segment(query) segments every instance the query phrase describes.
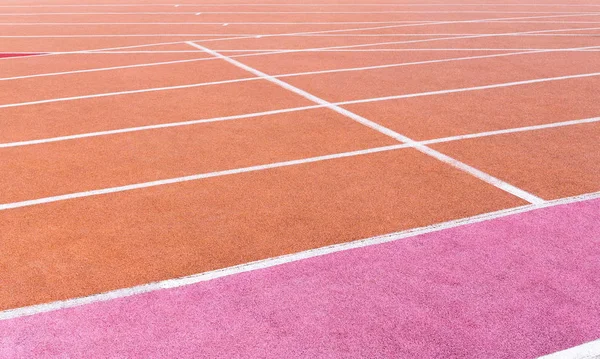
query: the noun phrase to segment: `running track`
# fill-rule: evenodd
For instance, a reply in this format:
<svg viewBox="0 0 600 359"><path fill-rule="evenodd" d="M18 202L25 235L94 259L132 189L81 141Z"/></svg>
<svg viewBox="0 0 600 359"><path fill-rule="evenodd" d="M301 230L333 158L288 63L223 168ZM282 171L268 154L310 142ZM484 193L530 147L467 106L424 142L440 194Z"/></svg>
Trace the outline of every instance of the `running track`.
<svg viewBox="0 0 600 359"><path fill-rule="evenodd" d="M454 2L449 4L394 2L275 2L163 3L135 0L121 4L98 1L56 0L22 1L0 0L0 174L0 334L0 358L60 357L277 357L534 358L556 352L551 358L587 358L600 353L600 145L600 5L573 0L557 3Z"/></svg>

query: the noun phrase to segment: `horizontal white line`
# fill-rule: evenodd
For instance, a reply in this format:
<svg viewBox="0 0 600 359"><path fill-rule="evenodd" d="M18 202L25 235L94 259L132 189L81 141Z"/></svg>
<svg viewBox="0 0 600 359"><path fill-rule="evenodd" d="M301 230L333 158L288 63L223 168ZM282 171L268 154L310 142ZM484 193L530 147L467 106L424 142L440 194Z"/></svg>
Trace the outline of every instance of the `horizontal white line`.
<svg viewBox="0 0 600 359"><path fill-rule="evenodd" d="M203 58L199 58L179 60L161 62L137 64L117 66L101 68L88 69L68 71L49 73L28 75L16 76L12 77L0 78L0 81L4 81L13 80L33 78L52 76L65 75L94 72L115 70L120 69L136 68L141 67L147 67L165 65L179 64L184 63L195 62L210 59L203 56ZM129 51L124 53L130 53Z"/></svg>
<svg viewBox="0 0 600 359"><path fill-rule="evenodd" d="M570 4L550 3L546 4L542 3L531 3L527 4L515 3L439 3L435 4L429 3L411 3L407 4L391 3L382 3L378 4L372 3L342 3L334 4L311 3L299 4L277 3L256 4L252 3L245 3L235 4L233 3L217 4L141 4L136 4L54 4L32 5L0 5L0 8L43 8L66 7L153 7L157 6L172 7L236 7L240 6L261 7L287 7L291 6L314 7L345 7L356 6L378 7L382 6L405 7L417 7L424 6L433 7L456 6L460 7L473 6L496 7L496 6L547 7L600 7L600 4Z"/></svg>
<svg viewBox="0 0 600 359"><path fill-rule="evenodd" d="M221 22L0 22L0 26L80 26L103 25L111 26L112 25L221 25L226 22L220 21ZM446 20L391 20L387 21L346 21L324 22L305 21L299 22L261 22L257 21L253 22L227 22L230 25L335 25L358 24L395 24L433 22L441 22ZM501 20L486 20L479 23L489 24L494 23L501 23L548 24L599 24L600 21L539 21Z"/></svg>
<svg viewBox="0 0 600 359"><path fill-rule="evenodd" d="M69 101L85 99L107 97L153 92L171 90L195 88L199 87L233 83L257 80L259 79L255 77L253 78L242 78L209 82L163 87L150 88L115 92L102 93L79 96L67 97L42 100L18 103L6 104L0 105L0 109L5 108L10 108L34 105ZM197 61L203 60L201 59Z"/></svg>
<svg viewBox="0 0 600 359"><path fill-rule="evenodd" d="M537 51L560 52L595 52L600 50L599 48L589 48L585 49L579 48L376 48L372 49L308 49L304 52L389 52L437 52L441 51L454 52L490 52L525 51L530 52ZM246 52L251 53L265 51L265 52L286 51L294 51L294 49L227 49L218 51L222 52L226 52L242 53ZM112 52L98 52L101 53L114 53ZM181 52L187 52L185 49ZM131 53L137 53L135 50Z"/></svg>
<svg viewBox="0 0 600 359"><path fill-rule="evenodd" d="M537 125L528 126L513 128L491 131L453 136L443 138L421 141L419 142L425 145L436 144L455 141L465 140L469 139L516 133L534 131L569 126L600 122L600 117L594 117L585 119L573 120Z"/></svg>
<svg viewBox="0 0 600 359"><path fill-rule="evenodd" d="M562 76L547 78L543 78L497 84L477 86L466 88L445 90L441 90L419 93L413 94L397 95L380 97L376 98L338 102L339 105L346 105L364 103L392 100L417 97L438 95L443 94L463 92L474 91L507 87L546 82L570 79L593 77L600 76L600 72L591 73Z"/></svg>
<svg viewBox="0 0 600 359"><path fill-rule="evenodd" d="M0 211L62 201L121 192L153 187L210 178L264 170L329 160L394 150L408 147L410 146L406 144L395 145L341 153L313 157L295 160L285 161L268 164L212 172L180 177L113 187L54 196L4 204L0 204Z"/></svg>
<svg viewBox="0 0 600 359"><path fill-rule="evenodd" d="M353 28L349 29L348 28L331 30L287 33L268 34L261 37L280 37L302 34L332 33L339 32L345 32L367 30L372 30L398 27L413 26L429 24L431 22L422 22L424 23L411 24L389 25L385 26ZM83 50L37 55L38 57L45 56L51 56L65 54L71 54L84 53L96 51L103 51L136 48L185 43L186 39L180 41L164 42L147 44L123 46L118 47ZM231 37L197 40L190 40L196 42L217 41L252 38L252 36L244 36L240 37ZM12 59L16 59L18 57L6 57L4 58L0 58L0 61ZM474 22L470 20L465 22ZM548 16L542 16L545 18ZM432 24L438 24L437 22Z"/></svg>
<svg viewBox="0 0 600 359"><path fill-rule="evenodd" d="M219 33L209 33L205 34L199 33L186 34L170 33L161 33L159 34L79 34L57 35L0 35L0 38L109 38L113 37L118 38L139 37L222 37L225 35L239 37L265 37L268 35L256 33L237 33L233 34ZM382 33L380 34L308 34L290 35L285 37L374 37L378 38L393 37L424 37L447 36L472 36L493 37L504 33L402 33L396 34ZM583 37L600 36L600 34L566 34L544 33L528 33L524 32L507 35L501 35L508 37ZM576 29L569 29L564 31L580 31L599 30L600 26L596 28ZM557 32L562 30L552 30Z"/></svg>
<svg viewBox="0 0 600 359"><path fill-rule="evenodd" d="M286 113L295 112L320 108L324 106L316 105L307 106L283 109L236 115L195 120L167 123L125 128L87 133L32 140L6 143L0 143L0 148L6 148L40 144L56 142L93 137L126 133L166 128L194 125L213 122L227 121L241 119L258 117Z"/></svg>
<svg viewBox="0 0 600 359"><path fill-rule="evenodd" d="M587 16L596 15L596 13L581 13L583 14L571 15L552 15L528 17L502 18L484 19L449 21L443 21L437 22L425 21L421 23L410 24L394 25L391 27L421 26L447 24L472 23L479 23L491 21L522 20L532 19L565 17L580 16ZM135 45L124 46L108 48L101 48L63 52L60 52L38 55L38 57L45 56L50 56L81 53L85 52L102 51L137 48L157 46L161 45L180 44L186 41L174 41L172 42L165 42ZM298 33L285 33L283 34L276 34L266 35L262 37L269 37L284 36ZM0 61L19 59L19 57L6 57L4 58L0 58ZM353 31L354 30L343 29L341 30L326 31L329 32ZM369 30L367 27L362 29L355 29L356 31L361 30ZM190 41L199 42L205 40L188 40ZM213 42L219 39L211 39ZM382 45L386 43L381 43L378 45ZM319 33L317 32L309 32L312 33ZM230 38L220 39L225 40Z"/></svg>
<svg viewBox="0 0 600 359"><path fill-rule="evenodd" d="M544 14L563 15L579 14L579 12L551 11L499 11L493 10L489 11L469 10L425 11L410 10L402 11L397 10L383 11L240 11L230 12L208 11L203 10L201 13L195 12L56 12L28 13L0 13L0 16L42 16L65 15L165 15L259 15L284 15L288 14L293 15L297 14L316 15L321 14L330 15L341 14L339 15L350 14L449 14L505 14L528 15Z"/></svg>
<svg viewBox="0 0 600 359"><path fill-rule="evenodd" d="M334 53L339 52L434 52L438 51L459 52L495 52L518 51L542 51L565 52L596 52L600 49L558 48L385 48L363 49L309 49L300 49L304 52L330 52ZM101 51L87 52L84 54L152 54L175 53L203 53L202 51L194 50L158 50L154 51L150 50L146 51L141 50L139 51ZM269 49L230 49L218 50L223 53L247 53L270 52L288 52L298 50L298 49L289 48ZM48 53L53 51L35 51L35 53ZM29 54L32 52L10 52L17 53ZM36 75L25 75L28 76L38 76Z"/></svg>
<svg viewBox="0 0 600 359"><path fill-rule="evenodd" d="M190 181L235 174L258 171L262 170L340 158L357 156L371 153L388 151L406 148L415 148L425 145L498 135L553 128L599 122L600 118L592 118L588 119L576 120L540 125L523 127L455 136L390 146L381 147L357 151L353 151L329 155L319 156L308 158L240 168L192 175L128 185L47 197L4 204L0 204L0 211L48 203L133 190ZM189 125L263 116L272 115L288 112L301 111L318 108L325 108L331 106L328 104L316 104L318 105L282 110L277 110L259 113L224 117L212 119L195 121ZM165 128L174 126L166 126L156 125L152 128ZM113 134L117 131L105 131ZM89 136L79 136L78 138L91 137ZM133 128L130 132L136 131Z"/></svg>
<svg viewBox="0 0 600 359"><path fill-rule="evenodd" d="M283 109L238 115L186 121L167 123L110 130L62 136L31 140L4 143L0 143L0 148L7 148L41 144L94 137L158 129L194 125L205 123L225 121L287 113L319 108L325 107L321 105L307 106ZM487 89L522 85L533 83L565 79L565 77L559 77L507 83L475 87L445 90L431 92L401 95L383 98L373 98L334 103L336 105L346 105L350 104L374 102L404 98L471 91L483 89ZM595 122L592 118L584 120L566 121L564 125L574 124L578 121ZM538 126L539 128L554 127L564 123L558 123ZM478 137L474 135L463 135L465 138ZM501 130L504 131L512 131L510 130ZM254 79L260 79L256 77Z"/></svg>
<svg viewBox="0 0 600 359"><path fill-rule="evenodd" d="M538 358L539 359L596 359L600 358L600 339L598 339L593 341L582 344L568 349L551 354L546 355Z"/></svg>
<svg viewBox="0 0 600 359"><path fill-rule="evenodd" d="M165 289L181 287L256 270L263 269L311 258L348 250L376 245L457 227L491 220L517 214L529 212L534 210L596 199L600 197L600 192L559 199L538 204L532 204L449 221L418 228L328 246L256 261L188 276L165 280L111 291L88 296L0 311L0 320L5 320L91 304ZM560 357L542 358L545 359L557 359ZM592 359L583 357L578 359Z"/></svg>
<svg viewBox="0 0 600 359"><path fill-rule="evenodd" d="M32 22L28 23L20 22L0 22L0 26L52 26L56 25L65 26L79 26L102 25L187 25L221 25L225 22ZM356 24L390 24L413 23L420 23L425 22L420 20L392 20L388 21L348 21L326 22L226 22L230 25L333 25Z"/></svg>
<svg viewBox="0 0 600 359"><path fill-rule="evenodd" d="M251 77L247 78L233 79L183 85L169 86L113 92L102 93L67 97L32 101L0 105L0 109L60 102L72 101L85 99L127 95L161 91L167 91L215 85L229 84L239 82L244 82L261 79L257 77ZM396 67L429 64L491 58L542 53L555 52L555 50L542 50L540 51L530 51L473 56L430 60L414 62L390 64L351 68L313 71L296 73L284 74L273 76L277 78L292 77L332 73L381 69ZM116 69L123 69L133 67L142 67L142 65L128 65L118 67L90 70L79 70L76 72L68 72L33 75L27 75L0 79L0 81L24 79L34 77L61 75L76 73L83 73ZM192 60L180 60L178 62L206 61L213 58L201 58ZM230 56L233 58L251 56L257 54L244 55ZM600 46L595 47L575 48L573 49L581 49L596 48ZM176 65L177 62L169 62Z"/></svg>

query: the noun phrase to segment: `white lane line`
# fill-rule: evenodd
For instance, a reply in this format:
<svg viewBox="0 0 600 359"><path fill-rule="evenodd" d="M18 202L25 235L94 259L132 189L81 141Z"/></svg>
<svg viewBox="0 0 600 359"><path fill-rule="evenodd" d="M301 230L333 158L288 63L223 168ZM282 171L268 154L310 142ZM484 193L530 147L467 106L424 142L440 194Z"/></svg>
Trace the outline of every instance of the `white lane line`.
<svg viewBox="0 0 600 359"><path fill-rule="evenodd" d="M239 82L245 82L255 80L260 80L260 77L251 77L249 78L234 79L172 86L171 86L112 92L40 100L0 105L0 109L61 102L72 101L86 99L137 94L149 92L166 91L215 85L229 84ZM554 50L541 50L539 51L530 51L473 56L431 60L403 63L380 65L352 68L324 70L276 75L272 77L279 78L292 77L354 71L362 71L407 66L439 63L501 57L554 52ZM79 70L78 72L56 73L36 75L30 75L1 79L0 81L7 80L15 80L33 77L51 76L60 74L77 73L99 71L103 71L107 69L100 69L98 70ZM574 48L575 49L592 49L599 48L600 46L592 46L594 47ZM252 56L257 54L242 55L232 56L229 58ZM205 61L212 58L201 58L193 61ZM136 66L132 65L130 67L141 67L141 65ZM123 66L118 68L129 68Z"/></svg>
<svg viewBox="0 0 600 359"><path fill-rule="evenodd" d="M222 25L224 22L0 22L0 26L52 26L56 25L65 26L79 26L102 25ZM389 24L418 23L428 22L424 20L391 20L389 21L347 21L325 22L247 22L227 22L231 25L346 25ZM441 20L429 20L429 22L438 22Z"/></svg>
<svg viewBox="0 0 600 359"><path fill-rule="evenodd" d="M436 139L421 141L419 142L426 145L450 142L470 139L500 135L541 130L562 127L577 125L600 122L600 117L594 117L585 119L573 120L537 125L528 126L513 128L468 134L459 135Z"/></svg>
<svg viewBox="0 0 600 359"><path fill-rule="evenodd" d="M104 51L126 49L148 47L165 45L180 44L184 43L185 39L180 41L176 41L134 45L115 47L95 49L81 50L62 52L51 53L36 55L36 57L51 56L67 54L78 54L99 51ZM316 31L285 33L272 34L264 35L264 37L271 37L288 36L304 34L310 34L329 33L353 31L370 30L382 29L395 27L408 26L417 26L432 23L430 22L422 22L424 23L410 24L406 24L385 26L353 28L349 29L340 29L332 30ZM241 40L251 38L255 38L255 36L243 36L235 37L227 36L229 37L208 39L191 40L189 41L201 42L214 41ZM0 58L0 61L4 60L15 59L15 57L8 57L4 58Z"/></svg>
<svg viewBox="0 0 600 359"><path fill-rule="evenodd" d="M217 85L234 83L259 80L257 77L251 77L249 78L244 78L198 83L183 85L172 86L141 89L116 92L101 93L79 96L67 97L25 102L0 105L0 109L26 106L52 103L86 99L107 97L136 94L171 90L195 88L199 87Z"/></svg>
<svg viewBox="0 0 600 359"><path fill-rule="evenodd" d="M564 15L579 14L579 12L565 11L497 11L493 10L489 11L481 10L435 10L431 11L413 10L399 11L401 10L391 10L389 11L293 11L239 11L231 12L209 11L202 11L201 14L214 15L312 15L327 15L380 14L506 14L529 15L539 15L543 14L558 15ZM90 15L195 15L199 12L162 12L53 12L33 13L29 12L25 13L0 13L0 16L41 16Z"/></svg>
<svg viewBox="0 0 600 359"><path fill-rule="evenodd" d="M262 51L257 49L258 52L251 54L238 55L235 57L250 56L259 56L277 54L320 51L349 50L356 49L361 47L378 46L390 44L400 44L419 43L437 40L452 40L476 37L482 37L482 35L477 35L464 37L464 36L441 38L434 39L416 40L371 43L367 44L349 45L315 48L301 49L279 50L272 51L266 50ZM76 73L74 72L64 72L60 73L53 73L32 75L28 75L6 78L11 79L27 78L26 76L34 77L51 76L62 74ZM101 50L92 50L88 51L82 50L74 53L82 54L83 53L105 53ZM501 36L519 34L521 34L512 32L508 33L495 34L492 36ZM154 46L152 45L139 45L135 46L131 46L131 48L135 47ZM182 43L184 42L175 42L171 43L166 43L158 44L156 45ZM74 71L89 72L94 72L91 70L76 70ZM204 42L212 40L193 41L196 42ZM106 68L101 68L97 71L104 71ZM543 31L556 31L554 30L540 30ZM48 55L39 55L43 57ZM293 33L285 35L293 35ZM572 48L576 50L580 48ZM373 51L377 49L369 49Z"/></svg>
<svg viewBox="0 0 600 359"><path fill-rule="evenodd" d="M281 167L297 165L341 158L351 157L373 153L391 151L406 148L418 148L426 144L431 144L462 140L466 139L537 130L597 122L600 118L594 118L542 125L522 127L496 131L491 131L424 141L374 148L313 157L233 169L198 174L120 186L53 196L4 204L0 204L0 211L68 200L108 194L159 186L223 176L264 170ZM254 114L224 117L211 120L198 120L196 124L278 114L286 112L299 111L317 108L328 108L327 104L284 110L277 110ZM170 126L161 126L162 129Z"/></svg>
<svg viewBox="0 0 600 359"><path fill-rule="evenodd" d="M471 87L465 88L442 90L410 94L388 96L365 99L353 100L338 102L337 105L347 105L392 100L417 97L429 96L453 93L475 91L523 85L571 79L595 77L600 76L600 72L595 72L593 73L561 76L548 78L542 78L504 83Z"/></svg>
<svg viewBox="0 0 600 359"><path fill-rule="evenodd" d="M598 339L593 341L582 344L568 349L551 354L546 355L538 358L539 359L600 359L600 339Z"/></svg>
<svg viewBox="0 0 600 359"><path fill-rule="evenodd" d="M599 51L597 47L583 48L497 48L461 48L458 47L454 48L385 48L363 49L307 49L303 52L329 52L333 53L354 52L438 52L444 51L445 52L500 52L539 51L562 52L594 52ZM218 50L222 53L251 53L264 51L267 52L281 52L294 51L294 49L282 49L232 49ZM198 53L196 51L189 51L183 50L182 52ZM98 52L101 53L122 53L120 52ZM130 53L138 53L137 51L133 51ZM126 54L130 52L122 52Z"/></svg>
<svg viewBox="0 0 600 359"><path fill-rule="evenodd" d="M0 22L0 26L88 26L105 25L109 26L116 25L222 25L224 22ZM231 25L330 25L389 24L404 24L430 22L440 22L445 20L400 20L378 21L344 21L324 22L314 21L292 22L262 22L258 21L252 22L227 22ZM485 24L500 23L549 24L599 24L600 21L530 21L508 20L489 20L480 22Z"/></svg>
<svg viewBox="0 0 600 359"><path fill-rule="evenodd" d="M200 45L188 41L189 45L203 50L212 55L230 63L253 74L307 99L317 104L324 105L329 109L347 117L357 122L395 139L400 142L411 145L417 150L474 176L479 179L531 203L540 203L545 201L536 196L464 163L415 141L410 138L363 117L332 103L311 94L290 84L224 55Z"/></svg>
<svg viewBox="0 0 600 359"><path fill-rule="evenodd" d="M595 52L600 50L594 49L562 48L557 48L386 48L364 49L301 49L305 52L329 52L333 53L354 52L360 53L361 52L438 52L442 51L453 52L496 52L519 51L529 51L584 52ZM198 50L167 50L145 51L142 50L138 51L100 51L90 52L86 54L151 54L174 53L203 53ZM275 52L287 52L296 50L291 48L280 48L278 49L232 49L218 50L222 53L242 53ZM30 54L30 52L10 52L17 53ZM39 51L39 53L48 53L48 51Z"/></svg>
<svg viewBox="0 0 600 359"><path fill-rule="evenodd" d="M583 13L576 15L555 15L526 17L502 18L482 19L471 20L449 21L443 21L437 22L425 21L421 23L400 25L396 27L411 26L421 26L447 24L468 23L476 23L492 21L509 20L521 20L547 18L579 16L586 16L595 15L595 13L591 14ZM78 53L84 53L96 51L104 51L124 49L147 47L185 43L185 41L173 41L171 42L165 42L135 45L124 46L108 48L92 49L50 53L39 55L35 57L51 56ZM272 37L298 34L300 33L286 33L284 34L275 34L265 35L265 37ZM0 58L0 61L14 60L20 57L7 57L5 58ZM211 39L211 41L226 40L237 39L239 38L231 38L218 39ZM376 45L393 44L398 42L389 42L385 43L380 43ZM201 42L204 40L190 40L188 41ZM238 39L251 38L253 37L243 37ZM427 40L415 40L418 42ZM341 31L347 31L349 30L343 29ZM318 32L308 32L311 33L320 33ZM341 46L337 48L345 48ZM358 30L365 30L363 29L355 29ZM297 52L295 51L287 51L290 52Z"/></svg>
<svg viewBox="0 0 600 359"><path fill-rule="evenodd" d="M395 150L410 147L407 144L394 145L340 153L300 159L246 167L180 177L146 182L127 185L73 193L10 203L0 204L0 211L25 207L55 202L108 194L166 185L204 179L264 170L310 163L342 158Z"/></svg>
<svg viewBox="0 0 600 359"><path fill-rule="evenodd" d="M265 116L322 108L324 106L314 105L312 106L307 106L267 111L245 114L195 120L176 122L125 128L79 134L40 139L6 143L0 143L0 148L6 148L32 145L56 142L102 136L150 130L174 127L188 126L193 125L208 123L250 118Z"/></svg>
<svg viewBox="0 0 600 359"><path fill-rule="evenodd" d="M493 37L498 35L512 37L590 37L600 35L595 33L573 34L560 34L551 32L570 31L582 31L599 30L600 27L584 28L549 30L540 30L548 33L525 32L505 34L503 33L402 33L394 34L390 33L360 34L307 34L289 35L286 37L348 37L352 38L371 37L381 38L390 37L425 37L470 36ZM217 33L210 33L206 34L196 33L187 34L173 33L162 33L158 34L79 34L57 35L0 35L0 38L113 38L146 37L199 37L220 38L225 34ZM266 37L270 35L247 33L239 33L235 34L226 34L232 37L255 37L257 36ZM338 30L342 32L347 30ZM222 25L227 27L227 24Z"/></svg>
<svg viewBox="0 0 600 359"><path fill-rule="evenodd" d="M95 72L115 70L132 68L157 66L164 65L168 65L185 63L201 61L208 59L203 57L204 58L198 58L179 60L168 61L162 62L146 63L127 65L99 68L77 70L58 72L38 74L17 76L12 77L0 78L0 81L16 80L23 79L43 77L65 75Z"/></svg>
<svg viewBox="0 0 600 359"><path fill-rule="evenodd" d="M101 293L88 296L0 311L0 320L6 320L49 312L117 299L165 289L181 287L247 272L268 268L343 251L396 241L425 234L477 223L545 208L592 200L600 198L600 192L559 199L538 204L533 204L496 211L435 224L427 226L328 246L256 261L197 274L140 285ZM591 359L595 357L564 357L566 359ZM562 358L555 356L541 359L557 359ZM595 346L589 348L595 350Z"/></svg>
<svg viewBox="0 0 600 359"><path fill-rule="evenodd" d="M299 6L304 7L348 7L352 6L356 7L360 6L375 7L428 7L451 6L461 7L476 6L491 7L504 6L511 7L515 6L519 7L600 7L600 4L584 4L536 3L528 3L524 4L518 3L442 3L411 3L407 4L395 3L382 3L378 4L374 3L328 3L330 4L314 3L293 4L285 3L264 3L260 4L248 3L242 3L236 4L232 3L220 4L212 4L180 4L175 7L236 7L240 6L259 7L295 7ZM0 5L0 8L31 8L94 7L172 7L175 4L141 4L136 4L54 4L32 5Z"/></svg>
<svg viewBox="0 0 600 359"><path fill-rule="evenodd" d="M0 143L0 148L6 148L49 143L93 137L166 128L195 125L204 123L224 121L257 117L327 107L324 105L314 105L261 112L246 114L212 118L159 124L85 133L15 142ZM538 79L497 84L474 87L442 90L431 92L407 94L388 97L384 97L355 100L334 103L337 105L349 105L359 103L366 103L393 100L415 97L464 92L522 85L551 81L555 81L596 76L600 76L600 73L594 73L562 77ZM577 124L577 121L587 121L594 122L596 121L586 120L567 121L566 124ZM463 135L466 139L470 136L479 137L474 135ZM545 128L546 125L540 125L539 128ZM444 139L435 141L441 142L445 142ZM549 126L554 127L551 123Z"/></svg>

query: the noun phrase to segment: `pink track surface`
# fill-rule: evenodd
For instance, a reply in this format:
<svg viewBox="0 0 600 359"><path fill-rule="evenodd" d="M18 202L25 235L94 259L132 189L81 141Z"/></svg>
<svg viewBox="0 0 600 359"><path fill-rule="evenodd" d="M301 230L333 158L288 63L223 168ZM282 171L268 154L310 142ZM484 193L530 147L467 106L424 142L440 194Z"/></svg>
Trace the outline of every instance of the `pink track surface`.
<svg viewBox="0 0 600 359"><path fill-rule="evenodd" d="M571 204L548 208L418 236L385 244L356 249L170 290L166 290L39 315L0 322L0 358L29 357L226 357L406 357L410 358L455 357L494 358L531 358L600 338L600 199Z"/></svg>

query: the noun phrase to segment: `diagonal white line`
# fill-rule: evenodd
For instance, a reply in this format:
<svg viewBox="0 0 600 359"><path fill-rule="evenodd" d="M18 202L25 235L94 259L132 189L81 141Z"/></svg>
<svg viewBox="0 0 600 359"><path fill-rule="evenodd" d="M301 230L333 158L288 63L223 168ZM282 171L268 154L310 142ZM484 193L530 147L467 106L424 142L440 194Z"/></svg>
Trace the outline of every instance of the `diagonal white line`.
<svg viewBox="0 0 600 359"><path fill-rule="evenodd" d="M7 148L47 143L109 135L173 127L186 126L212 122L224 121L248 118L320 108L327 107L324 105L309 106L290 108L238 115L205 119L175 122L118 129L78 134L6 143L0 143L0 148ZM562 80L592 77L600 76L600 72L596 73L584 74L521 81L488 85L465 88L451 89L427 92L363 99L339 102L334 105L346 105L384 101L425 96L430 96L453 93L466 92L523 85ZM256 77L248 80L255 80L260 78Z"/></svg>
<svg viewBox="0 0 600 359"><path fill-rule="evenodd" d="M551 354L546 355L538 358L539 359L600 359L600 339L592 341L564 350Z"/></svg>
<svg viewBox="0 0 600 359"><path fill-rule="evenodd" d="M221 54L215 51L188 41L189 45L205 51L211 54L253 74L301 96L315 103L326 107L355 121L406 144L410 145L419 151L454 167L462 171L470 174L492 185L516 196L531 203L542 203L544 200L536 196L464 163L415 141L410 138L354 113L339 106L322 99L296 87L274 77Z"/></svg>

